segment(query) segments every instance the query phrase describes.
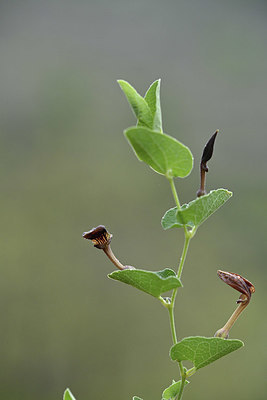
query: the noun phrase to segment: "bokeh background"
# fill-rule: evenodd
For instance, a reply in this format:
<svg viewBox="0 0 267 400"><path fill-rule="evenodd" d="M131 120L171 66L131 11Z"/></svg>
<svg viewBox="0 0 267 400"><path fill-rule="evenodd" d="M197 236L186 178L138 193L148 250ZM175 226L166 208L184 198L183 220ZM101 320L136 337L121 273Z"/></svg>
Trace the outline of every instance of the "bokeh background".
<svg viewBox="0 0 267 400"><path fill-rule="evenodd" d="M176 181L181 201L186 202L194 198L199 182L198 166L203 146L215 129L220 129L208 176L207 189L224 187L234 192L234 197L200 228L192 243L183 276L184 288L179 291L176 309L176 319L179 338L191 335L211 336L223 325L234 309L238 294L219 280L215 274L218 268L242 274L256 285L256 291L248 308L232 330L231 337L246 341L244 348L199 371L186 389L185 399L226 400L265 399L266 335L265 297L266 273L266 179L267 9L265 0L244 1L194 0L190 1L128 0L22 0L0 2L0 61L1 205L1 263L0 296L1 318L0 341L1 366L0 373L0 398L7 400L61 400L64 389L69 386L78 400L90 399L131 400L134 394L146 400L161 399L162 390L178 377L177 366L170 361L168 354L171 343L168 316L161 304L147 295L107 278L113 267L100 251L82 239L82 232L102 223L113 233L113 251L123 263L154 270L169 267L176 268L183 239L182 231L162 231L160 218L174 203L166 180L136 159L122 132L136 122L115 79L127 79L142 95L153 80L162 77L162 106L164 131L189 146L195 157L195 167L189 178Z"/></svg>

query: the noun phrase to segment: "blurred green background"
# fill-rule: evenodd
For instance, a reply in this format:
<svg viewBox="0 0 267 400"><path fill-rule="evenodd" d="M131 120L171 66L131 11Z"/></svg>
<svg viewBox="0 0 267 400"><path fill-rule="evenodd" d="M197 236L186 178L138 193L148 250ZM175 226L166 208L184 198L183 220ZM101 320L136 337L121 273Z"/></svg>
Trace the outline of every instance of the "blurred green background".
<svg viewBox="0 0 267 400"><path fill-rule="evenodd" d="M1 322L0 339L1 369L0 399L9 400L60 400L65 387L69 386L78 400L89 399L131 400L134 394L148 400L160 399L162 390L178 377L178 368L168 357L171 339L167 312L154 298L105 277L114 269L101 252L82 239L82 232L102 223L113 233L113 251L123 263L154 270L176 266L183 239L182 232L177 230L163 231L160 224L161 215L174 204L167 181L137 160L122 134L124 128L135 124L135 120L116 82L118 78L129 80L142 95L153 80L162 77L163 130L189 146L195 157L195 167L189 178L176 181L181 201L186 202L194 198L199 182L198 167L203 146L216 128L220 129L208 176L207 189L224 187L234 192L234 197L215 215L201 227L193 241L183 274L183 287L177 298L176 319L179 338L191 335L212 336L226 321L234 309L238 294L219 280L216 275L217 268L239 273L256 284L256 292L249 307L231 331L231 337L246 341L244 348L205 368L195 375L186 389L185 399L226 400L265 399L266 334L265 293L266 271L266 177L267 9L265 1L244 1L194 0L190 1L128 0L47 0L0 2L0 44L1 224L2 253L0 289Z"/></svg>

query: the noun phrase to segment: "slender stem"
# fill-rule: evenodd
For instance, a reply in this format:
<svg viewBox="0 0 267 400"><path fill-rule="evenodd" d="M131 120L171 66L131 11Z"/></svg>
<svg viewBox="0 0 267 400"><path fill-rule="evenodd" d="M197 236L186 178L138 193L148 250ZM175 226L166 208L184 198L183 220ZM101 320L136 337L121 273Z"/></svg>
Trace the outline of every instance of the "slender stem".
<svg viewBox="0 0 267 400"><path fill-rule="evenodd" d="M170 320L171 334L172 334L173 344L177 344L177 337L175 324L174 317L174 302L170 304L168 308ZM178 361L180 372L181 377L183 377L185 376L184 369L182 362ZM177 289L176 290L177 292Z"/></svg>
<svg viewBox="0 0 267 400"><path fill-rule="evenodd" d="M170 324L173 342L175 345L177 342L177 337L175 324L174 317L174 309L175 301L178 289L177 288L173 290L173 291L171 299L171 302L168 308L170 319ZM177 276L179 279L181 276L186 257L190 240L191 240L191 234L190 236L189 233L185 234L185 238L183 250L178 269ZM178 398L177 400L181 399L185 384L186 374L185 374L183 365L181 361L178 362L179 365L180 373L182 381L181 384L179 393Z"/></svg>
<svg viewBox="0 0 267 400"><path fill-rule="evenodd" d="M175 336L176 340L173 339L174 345L176 342L177 344L177 338L174 320L174 317L173 312L178 288L175 288L172 293L171 302L169 308L170 322L171 324L172 336L174 339ZM177 276L180 279L185 261L189 245L191 238L189 235L185 235L185 238L183 250L178 269Z"/></svg>
<svg viewBox="0 0 267 400"><path fill-rule="evenodd" d="M189 245L191 238L192 237L188 234L186 234L185 237L184 245L182 254L179 265L178 269L177 276L180 280L182 273L182 272L186 257Z"/></svg>
<svg viewBox="0 0 267 400"><path fill-rule="evenodd" d="M177 399L178 400L180 400L182 397L185 384L186 378L185 374L184 376L183 374L182 379L179 392Z"/></svg>
<svg viewBox="0 0 267 400"><path fill-rule="evenodd" d="M174 306L178 288L177 288L173 290L173 291L171 299L171 302L168 308L170 318L171 334L172 332L173 343L176 344L177 342L177 337L175 324L174 317ZM188 233L185 237L184 247L183 250L178 269L177 277L180 278L182 273L183 266L186 258L188 248L191 237ZM186 376L184 372L184 368L182 362L178 362L180 370L182 381ZM181 397L184 387L184 383L183 386L181 385L180 391L179 394L181 391Z"/></svg>
<svg viewBox="0 0 267 400"><path fill-rule="evenodd" d="M177 343L177 339L175 323L174 318L174 309L173 304L172 306L168 308L170 320L171 334L172 334L173 344L175 344Z"/></svg>
<svg viewBox="0 0 267 400"><path fill-rule="evenodd" d="M168 179L171 187L172 192L177 208L180 209L181 207L177 192L175 186L173 178L170 178Z"/></svg>
<svg viewBox="0 0 267 400"><path fill-rule="evenodd" d="M196 230L194 227L190 232L185 225L184 230L185 237L183 249L179 264L177 273L177 277L180 279L182 274L183 268L185 261L190 241L194 235ZM167 307L169 312L171 332L173 341L175 345L177 342L177 337L175 324L174 317L174 308L177 292L177 288L173 290L171 298L171 302ZM186 379L186 373L182 362L178 361L180 371L181 379L181 384L177 400L180 400L182 397L185 385ZM178 210L182 209L180 203L178 196L174 183L173 178L168 178L174 199Z"/></svg>
<svg viewBox="0 0 267 400"><path fill-rule="evenodd" d="M186 257L189 245L191 239L191 235L188 234L188 232L185 236L184 246L183 248L182 255L180 259L177 275L177 276L180 280L182 272ZM171 303L169 309L172 309L172 313L174 307L176 296L178 288L177 288L173 290L171 299ZM172 318L174 322L174 318L172 316ZM170 315L171 317L171 314Z"/></svg>

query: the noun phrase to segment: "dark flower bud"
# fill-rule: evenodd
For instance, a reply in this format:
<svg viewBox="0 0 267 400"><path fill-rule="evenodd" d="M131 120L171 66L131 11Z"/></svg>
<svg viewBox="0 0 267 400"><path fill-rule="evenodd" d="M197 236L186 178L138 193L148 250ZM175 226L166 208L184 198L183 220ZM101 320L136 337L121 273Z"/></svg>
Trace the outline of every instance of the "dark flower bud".
<svg viewBox="0 0 267 400"><path fill-rule="evenodd" d="M208 172L208 168L206 164L211 158L213 154L214 145L216 137L218 133L218 130L215 131L215 132L206 144L204 148L201 160L201 164L203 169L207 172Z"/></svg>
<svg viewBox="0 0 267 400"><path fill-rule="evenodd" d="M215 132L206 144L204 148L200 164L200 188L197 192L197 197L200 197L206 194L205 188L205 184L206 174L208 172L208 168L207 163L211 158L213 154L214 145L216 137L219 131L217 129Z"/></svg>
<svg viewBox="0 0 267 400"><path fill-rule="evenodd" d="M91 229L90 231L86 232L83 233L83 238L86 239L91 240L96 248L100 249L104 249L106 246L110 244L112 238L112 234L109 233L103 225L100 225L95 228Z"/></svg>

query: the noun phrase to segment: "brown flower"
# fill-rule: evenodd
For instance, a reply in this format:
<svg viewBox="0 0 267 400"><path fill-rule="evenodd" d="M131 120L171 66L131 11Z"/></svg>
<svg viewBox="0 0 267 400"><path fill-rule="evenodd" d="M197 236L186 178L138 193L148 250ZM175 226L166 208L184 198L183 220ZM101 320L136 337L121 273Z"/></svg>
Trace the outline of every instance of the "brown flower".
<svg viewBox="0 0 267 400"><path fill-rule="evenodd" d="M218 269L217 273L220 279L221 279L230 286L240 292L241 294L238 300L237 299L238 306L229 319L225 325L215 333L214 337L221 337L227 339L229 336L229 332L231 328L243 310L246 308L250 301L252 293L255 293L255 288L252 283L238 274L219 270Z"/></svg>
<svg viewBox="0 0 267 400"><path fill-rule="evenodd" d="M86 232L83 233L83 238L88 239L86 240L91 240L96 248L103 250L104 252L116 267L121 270L128 269L136 269L133 267L129 266L125 266L122 264L120 262L115 256L111 249L110 244L113 235L109 233L103 225L100 225L95 228L91 229L90 231Z"/></svg>
<svg viewBox="0 0 267 400"><path fill-rule="evenodd" d="M217 273L220 279L224 281L224 282L244 295L244 296L241 295L239 299L238 298L237 303L248 301L249 302L251 298L251 294L255 292L255 288L252 283L238 274L219 270L218 269Z"/></svg>
<svg viewBox="0 0 267 400"><path fill-rule="evenodd" d="M90 231L86 232L83 233L83 238L87 239L92 241L95 247L99 249L103 249L108 245L110 244L112 238L112 234L109 233L103 225L100 225L95 228L91 229Z"/></svg>

